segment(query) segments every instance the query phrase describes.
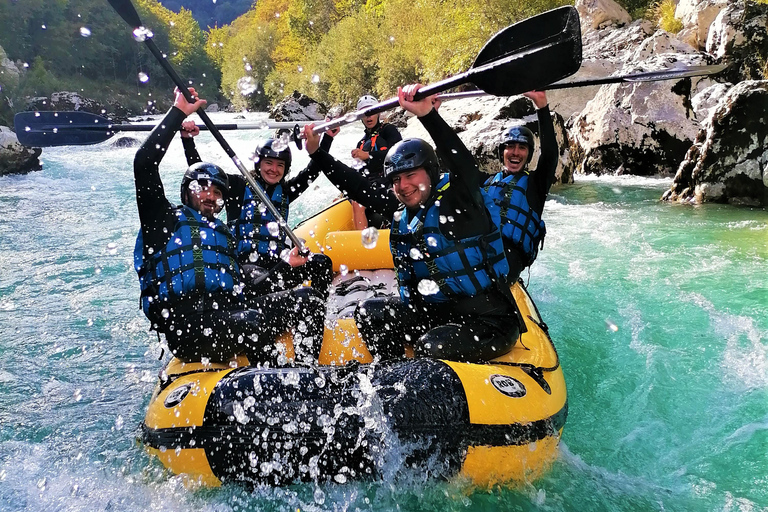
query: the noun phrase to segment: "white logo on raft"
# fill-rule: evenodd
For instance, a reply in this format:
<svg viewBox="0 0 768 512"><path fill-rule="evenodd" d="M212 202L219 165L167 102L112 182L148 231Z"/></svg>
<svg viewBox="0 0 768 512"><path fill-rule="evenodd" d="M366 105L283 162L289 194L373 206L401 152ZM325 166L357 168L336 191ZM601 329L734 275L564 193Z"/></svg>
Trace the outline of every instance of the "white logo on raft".
<svg viewBox="0 0 768 512"><path fill-rule="evenodd" d="M188 384L175 389L168 394L164 402L164 406L167 408L171 408L177 405L186 397L192 387Z"/></svg>
<svg viewBox="0 0 768 512"><path fill-rule="evenodd" d="M511 377L505 375L495 374L490 377L490 381L495 388L504 395L514 398L520 398L526 395L526 389L521 382Z"/></svg>

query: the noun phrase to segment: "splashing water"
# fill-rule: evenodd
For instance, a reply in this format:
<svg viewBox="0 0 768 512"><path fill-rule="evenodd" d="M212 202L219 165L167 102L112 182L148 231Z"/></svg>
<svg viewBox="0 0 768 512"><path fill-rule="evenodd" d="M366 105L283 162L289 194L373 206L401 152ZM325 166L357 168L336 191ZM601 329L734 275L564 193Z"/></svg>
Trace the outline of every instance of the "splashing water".
<svg viewBox="0 0 768 512"><path fill-rule="evenodd" d="M134 39L138 42L144 42L148 39L153 38L153 32L149 29L145 27L141 26L136 28L133 32Z"/></svg>
<svg viewBox="0 0 768 512"><path fill-rule="evenodd" d="M80 35L85 38L87 38L91 36L91 31L89 28L82 26L79 30Z"/></svg>
<svg viewBox="0 0 768 512"><path fill-rule="evenodd" d="M367 249L372 249L376 247L378 241L379 235L378 229L374 227L367 227L361 231L361 239L363 247Z"/></svg>
<svg viewBox="0 0 768 512"><path fill-rule="evenodd" d="M149 80L150 79L148 75L144 72L139 72L138 75L138 80L142 83L147 83Z"/></svg>
<svg viewBox="0 0 768 512"><path fill-rule="evenodd" d="M432 280L427 279L423 279L417 284L417 289L420 294L428 296L437 294L440 290L438 284Z"/></svg>
<svg viewBox="0 0 768 512"><path fill-rule="evenodd" d="M279 235L280 231L280 227L278 223L274 221L267 223L267 229L271 236L276 237Z"/></svg>

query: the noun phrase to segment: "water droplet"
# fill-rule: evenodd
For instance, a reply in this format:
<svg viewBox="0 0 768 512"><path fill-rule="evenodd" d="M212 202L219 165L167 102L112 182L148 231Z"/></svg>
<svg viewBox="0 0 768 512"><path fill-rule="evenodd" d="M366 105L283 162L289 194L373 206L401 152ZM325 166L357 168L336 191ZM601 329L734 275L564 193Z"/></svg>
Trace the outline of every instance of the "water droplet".
<svg viewBox="0 0 768 512"><path fill-rule="evenodd" d="M204 336L211 336L212 332L212 328L204 328L203 331Z"/></svg>
<svg viewBox="0 0 768 512"><path fill-rule="evenodd" d="M347 275L348 271L349 271L347 266L343 264L341 264L339 268L341 275Z"/></svg>
<svg viewBox="0 0 768 512"><path fill-rule="evenodd" d="M606 328L612 332L616 332L620 329L619 328L616 324L609 319L605 319Z"/></svg>
<svg viewBox="0 0 768 512"><path fill-rule="evenodd" d="M267 226L268 232L269 230L270 235L275 237L279 235L279 227L278 223L273 221L268 223Z"/></svg>
<svg viewBox="0 0 768 512"><path fill-rule="evenodd" d="M252 71L252 66L248 63L246 63L244 67L245 71L249 72Z"/></svg>
<svg viewBox="0 0 768 512"><path fill-rule="evenodd" d="M320 78L319 75L315 74L312 77L312 83L314 83L316 84L320 82Z"/></svg>
<svg viewBox="0 0 768 512"><path fill-rule="evenodd" d="M245 76L238 79L237 83L237 87L239 91L242 96L247 96L257 91L258 85L256 81L250 76Z"/></svg>
<svg viewBox="0 0 768 512"><path fill-rule="evenodd" d="M91 327L92 325L93 327L93 319L90 319L90 317L87 321L87 326Z"/></svg>
<svg viewBox="0 0 768 512"><path fill-rule="evenodd" d="M434 281L427 279L422 279L418 284L417 288L419 292L423 295L433 295L437 294L440 290L438 285Z"/></svg>
<svg viewBox="0 0 768 512"><path fill-rule="evenodd" d="M119 431L120 429L121 431L124 425L124 420L122 416L120 415L119 414L115 421L115 429Z"/></svg>
<svg viewBox="0 0 768 512"><path fill-rule="evenodd" d="M189 183L188 187L190 191L194 194L198 194L202 191L202 187L201 186L197 180L193 180Z"/></svg>
<svg viewBox="0 0 768 512"><path fill-rule="evenodd" d="M75 390L73 397L76 402L78 402L82 400L82 392L79 388Z"/></svg>
<svg viewBox="0 0 768 512"><path fill-rule="evenodd" d="M297 67L299 73L303 72L303 67L299 65L298 68Z"/></svg>
<svg viewBox="0 0 768 512"><path fill-rule="evenodd" d="M423 255L419 249L414 247L412 247L409 252L409 255L411 259L415 260L419 260L423 259Z"/></svg>
<svg viewBox="0 0 768 512"><path fill-rule="evenodd" d="M117 244L113 242L109 242L107 246L107 250L108 254L113 255L117 253Z"/></svg>
<svg viewBox="0 0 768 512"><path fill-rule="evenodd" d="M365 167L365 165L366 165L364 161L358 158L354 158L353 162L351 167L357 170L359 170Z"/></svg>
<svg viewBox="0 0 768 512"><path fill-rule="evenodd" d="M390 36L389 39L390 43L394 43L395 39L395 37L394 36Z"/></svg>
<svg viewBox="0 0 768 512"><path fill-rule="evenodd" d="M378 241L379 235L378 229L374 227L369 227L362 230L361 235L362 244L364 248L368 249L372 249L376 247Z"/></svg>
<svg viewBox="0 0 768 512"><path fill-rule="evenodd" d="M288 143L281 137L273 142L272 147L273 150L278 153L284 150L288 147Z"/></svg>
<svg viewBox="0 0 768 512"><path fill-rule="evenodd" d="M27 127L26 125L25 130L27 132L31 131L31 129L28 125Z"/></svg>
<svg viewBox="0 0 768 512"><path fill-rule="evenodd" d="M169 318L170 314L170 312L169 310L164 308L164 309L161 310L161 316L166 319Z"/></svg>
<svg viewBox="0 0 768 512"><path fill-rule="evenodd" d="M146 73L142 72L139 72L138 74L138 78L141 83L146 83L149 81L149 77Z"/></svg>
<svg viewBox="0 0 768 512"><path fill-rule="evenodd" d="M286 248L281 251L280 257L283 261L288 262L289 262L291 250L287 248Z"/></svg>
<svg viewBox="0 0 768 512"><path fill-rule="evenodd" d="M320 505L324 504L325 500L325 494L320 488L316 488L313 497L316 504Z"/></svg>
<svg viewBox="0 0 768 512"><path fill-rule="evenodd" d="M346 483L347 479L348 478L344 475L340 473L334 476L334 480L338 483L342 483L340 484Z"/></svg>
<svg viewBox="0 0 768 512"><path fill-rule="evenodd" d="M79 31L81 36L85 38L87 38L91 36L91 30L86 27L81 27Z"/></svg>
<svg viewBox="0 0 768 512"><path fill-rule="evenodd" d="M41 27L43 30L46 30L47 28L45 24L42 24Z"/></svg>
<svg viewBox="0 0 768 512"><path fill-rule="evenodd" d="M438 244L438 242L436 238L432 236L428 236L427 238L427 242L430 247L436 247Z"/></svg>
<svg viewBox="0 0 768 512"><path fill-rule="evenodd" d="M55 127L52 129L53 133L58 133L58 128Z"/></svg>
<svg viewBox="0 0 768 512"><path fill-rule="evenodd" d="M145 27L141 26L136 28L133 32L133 38L138 42L144 42L146 39L154 37L152 31Z"/></svg>
<svg viewBox="0 0 768 512"><path fill-rule="evenodd" d="M246 424L250 421L241 403L236 401L233 406L233 414L235 418L240 424Z"/></svg>
<svg viewBox="0 0 768 512"><path fill-rule="evenodd" d="M440 224L444 224L448 221L447 220L446 216L440 214L439 219Z"/></svg>
<svg viewBox="0 0 768 512"><path fill-rule="evenodd" d="M40 117L40 112L35 111L37 112L34 113L35 117Z"/></svg>

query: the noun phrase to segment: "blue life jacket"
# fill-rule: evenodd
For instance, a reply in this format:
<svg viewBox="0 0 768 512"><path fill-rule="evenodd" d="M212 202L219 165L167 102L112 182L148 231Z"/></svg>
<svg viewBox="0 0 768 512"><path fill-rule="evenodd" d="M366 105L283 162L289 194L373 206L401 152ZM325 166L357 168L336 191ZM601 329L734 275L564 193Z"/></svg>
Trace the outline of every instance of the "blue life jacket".
<svg viewBox="0 0 768 512"><path fill-rule="evenodd" d="M490 233L452 241L442 233L440 227L439 201L443 193L450 185L449 177L446 173L437 185L437 192L430 204L411 218L407 210L397 212L392 224L390 242L399 284L401 299L408 304L411 295L418 294L428 303L441 303L476 295L502 281L509 271L500 232L498 228L500 222L499 209L486 193L482 191L486 207L496 228Z"/></svg>
<svg viewBox="0 0 768 512"><path fill-rule="evenodd" d="M524 254L523 263L527 266L533 263L537 256L539 248L542 244L546 231L545 224L538 213L531 209L527 200L527 191L529 180L528 172L518 178L514 173L504 177L504 172L500 172L485 182L485 190L499 207L502 221L501 231L506 245L510 243Z"/></svg>
<svg viewBox="0 0 768 512"><path fill-rule="evenodd" d="M170 307L186 299L194 299L208 293L233 291L240 280L240 269L234 255L234 241L229 230L224 223L217 219L209 221L195 210L186 206L180 206L176 211L178 220L165 248L153 254L145 254L142 231L139 232L134 253L134 265L139 277L141 290L141 308L152 322L158 321L158 309L152 304L167 302Z"/></svg>
<svg viewBox="0 0 768 512"><path fill-rule="evenodd" d="M253 193L250 187L246 185L240 217L229 224L236 241L236 252L238 259L241 263L247 263L252 253L256 252L260 256L268 255L273 258L278 256L286 246L280 231L276 236L269 233L267 225L272 222L277 222L271 213L262 205L263 211L259 209L259 200ZM289 211L289 203L287 195L283 193L283 184L276 184L270 200L277 209L283 219L287 219Z"/></svg>

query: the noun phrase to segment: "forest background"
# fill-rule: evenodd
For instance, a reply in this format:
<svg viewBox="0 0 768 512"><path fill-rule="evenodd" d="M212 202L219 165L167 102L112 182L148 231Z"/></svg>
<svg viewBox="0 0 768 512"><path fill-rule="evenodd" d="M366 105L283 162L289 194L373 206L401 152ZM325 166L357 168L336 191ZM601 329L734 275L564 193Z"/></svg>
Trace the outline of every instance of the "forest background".
<svg viewBox="0 0 768 512"><path fill-rule="evenodd" d="M420 81L427 84L468 69L483 44L499 29L533 15L573 2L558 0L260 0L251 3L237 0L164 0L132 0L146 26L152 30L158 47L166 51L174 68L210 102L241 109L262 110L296 90L328 105L353 106L360 95L371 92L382 98L392 96L399 85ZM73 91L106 105L120 105L133 115L167 109L173 85L145 47L134 41L128 28L105 0L0 0L0 46L22 72L18 75L0 73L0 125L10 125L13 114L24 109L30 97L48 96L57 91ZM648 16L667 29L674 29L674 0L618 0L635 18Z"/></svg>

